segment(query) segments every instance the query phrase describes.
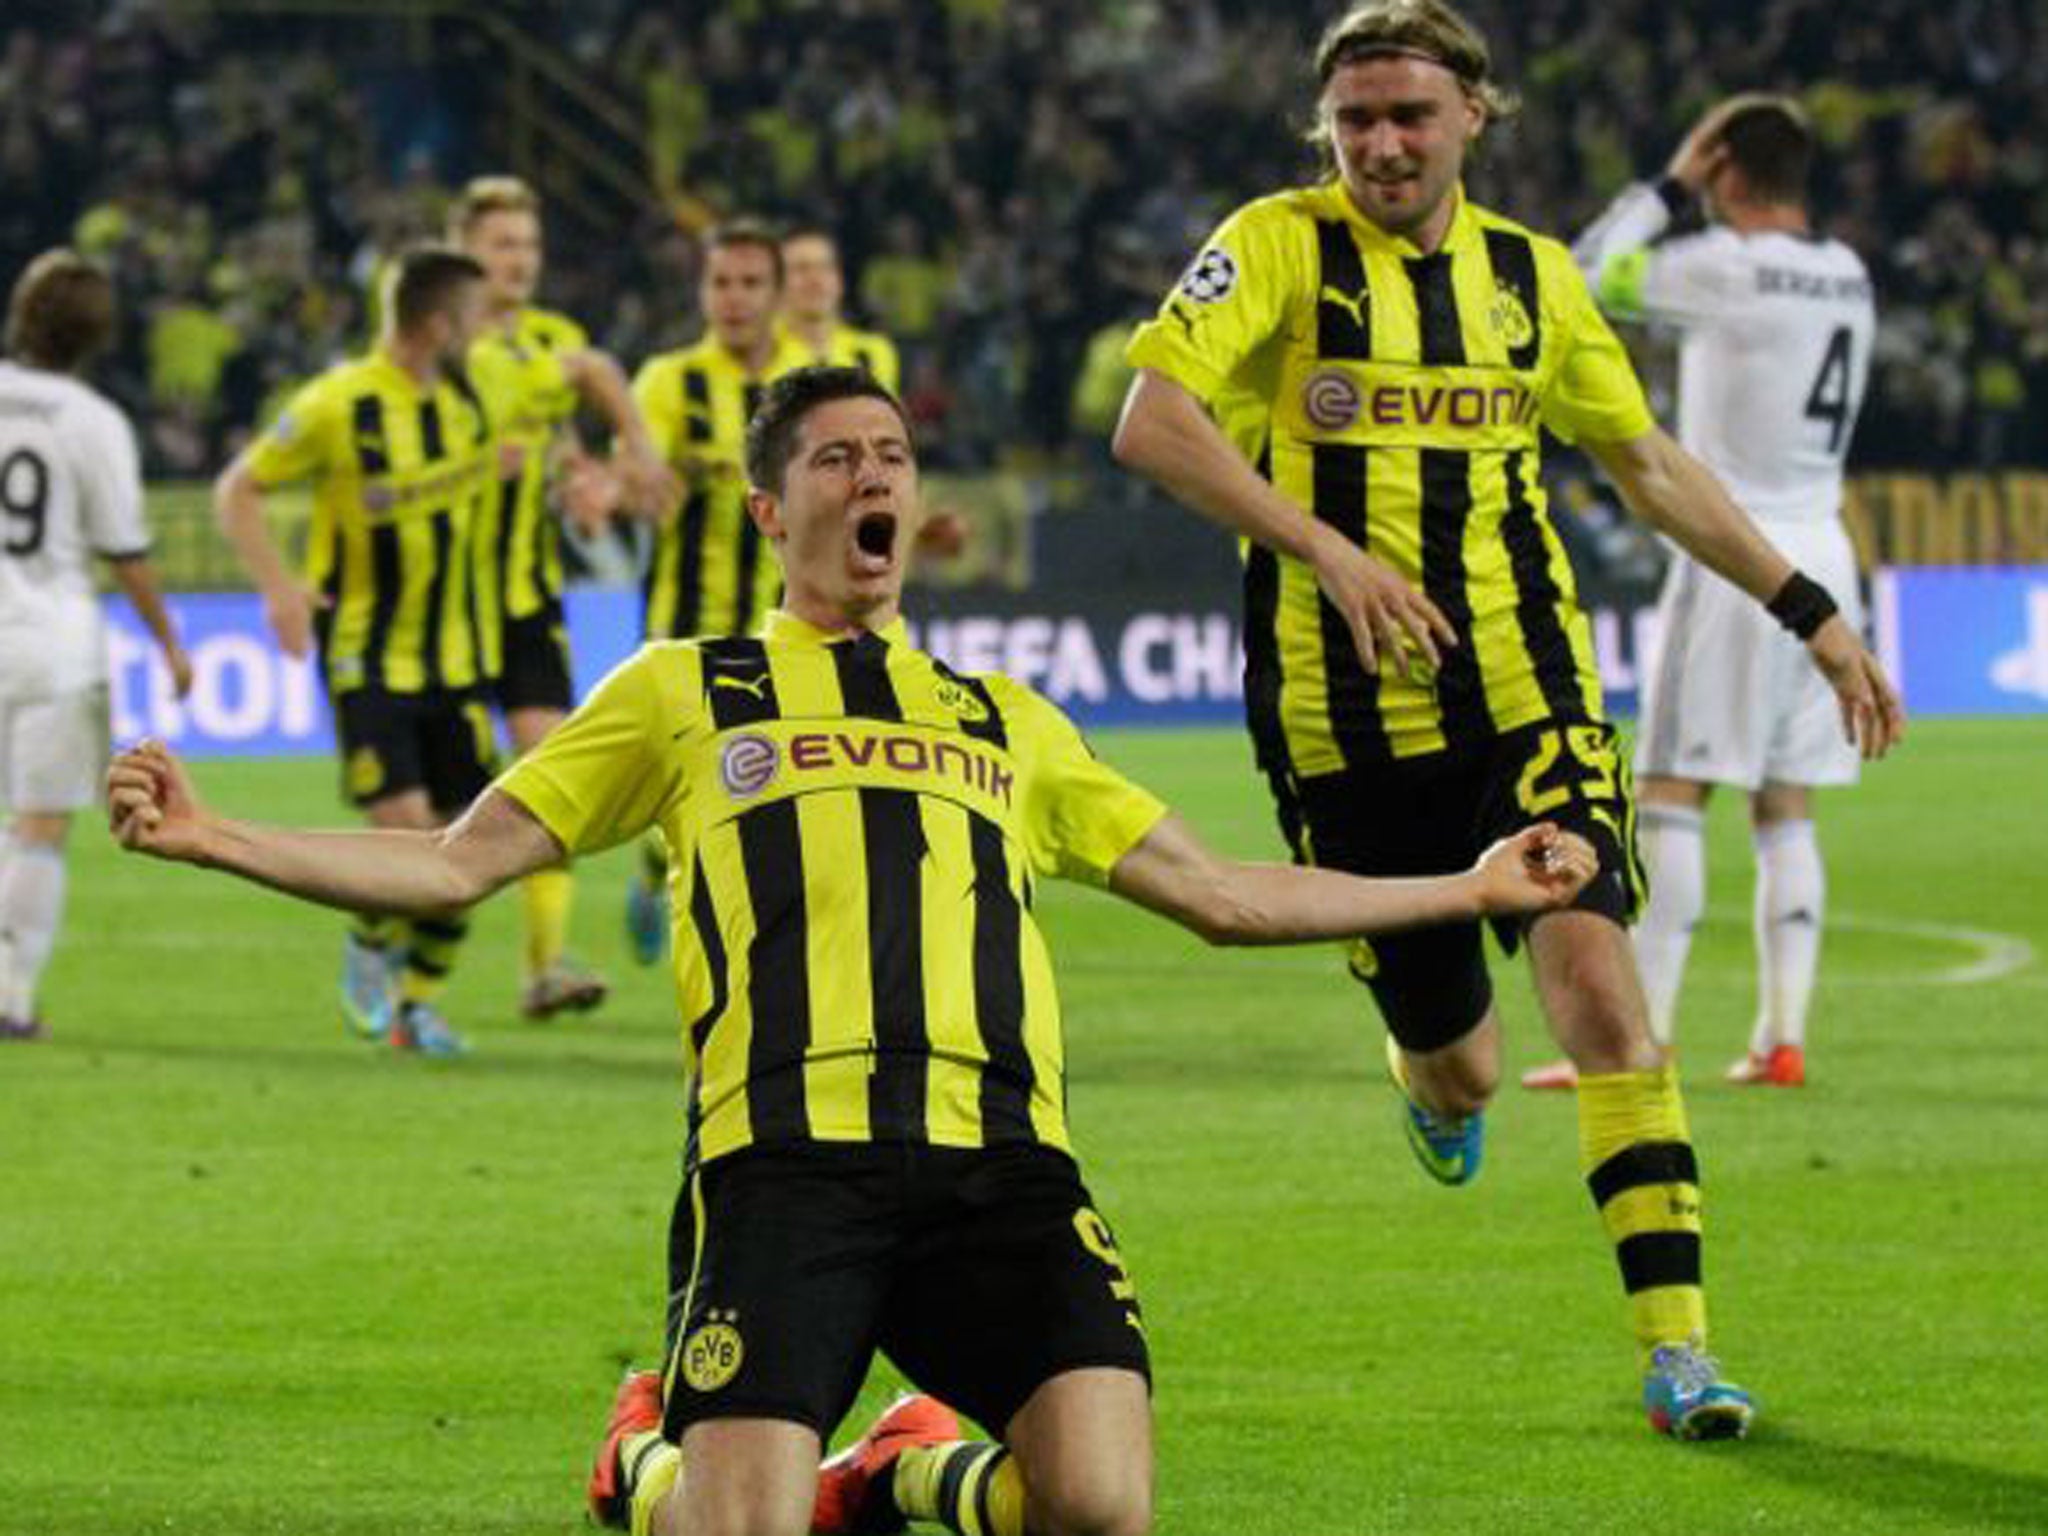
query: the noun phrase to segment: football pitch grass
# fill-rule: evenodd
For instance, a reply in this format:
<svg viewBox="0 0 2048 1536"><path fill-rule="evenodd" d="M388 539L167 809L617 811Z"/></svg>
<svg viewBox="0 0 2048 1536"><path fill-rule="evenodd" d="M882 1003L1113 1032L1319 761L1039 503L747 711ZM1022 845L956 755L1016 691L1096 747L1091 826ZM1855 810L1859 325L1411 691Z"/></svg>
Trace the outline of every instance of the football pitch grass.
<svg viewBox="0 0 2048 1536"><path fill-rule="evenodd" d="M1714 1347L1763 1405L1751 1442L1687 1448L1654 1437L1642 1419L1614 1263L1579 1179L1571 1099L1503 1088L1480 1181L1444 1191L1409 1162L1366 1003L1331 949L1223 953L1102 895L1048 885L1042 900L1067 1007L1073 1124L1087 1174L1141 1287L1156 1364L1161 1536L1345 1536L1382 1532L2048 1532L2048 725L1928 723L1857 792L1824 803L1832 908L1805 1091L1734 1090L1718 1079L1746 1036L1751 994L1744 829L1733 801L1714 808L1709 904L1684 1002L1682 1067L1704 1170ZM341 920L221 877L123 857L88 823L75 834L69 932L45 987L51 1039L0 1051L0 1532L30 1536L173 1531L218 1536L577 1532L586 1464L623 1363L651 1360L660 1324L664 1235L680 1137L676 1023L667 981L629 964L619 923L626 855L584 866L575 932L618 989L600 1014L542 1027L515 1018L518 910L509 896L481 911L447 1004L478 1052L454 1065L402 1058L344 1038L332 1004ZM1278 845L1238 732L1104 733L1097 745L1231 851L1270 858ZM238 815L341 824L328 762L201 763L202 791ZM1520 962L1497 963L1511 1074L1550 1055ZM859 1415L895 1387L879 1370Z"/></svg>

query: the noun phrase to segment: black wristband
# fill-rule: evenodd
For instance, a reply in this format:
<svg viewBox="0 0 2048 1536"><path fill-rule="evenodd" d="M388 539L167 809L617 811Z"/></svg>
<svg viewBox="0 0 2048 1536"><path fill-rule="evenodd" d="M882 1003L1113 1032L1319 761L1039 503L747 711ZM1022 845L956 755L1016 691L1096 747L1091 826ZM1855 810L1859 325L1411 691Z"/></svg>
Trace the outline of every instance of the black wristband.
<svg viewBox="0 0 2048 1536"><path fill-rule="evenodd" d="M1670 218L1675 221L1683 219L1692 209L1696 200L1693 191L1676 177L1667 174L1659 177L1651 186L1663 203Z"/></svg>
<svg viewBox="0 0 2048 1536"><path fill-rule="evenodd" d="M1809 640L1824 623L1839 612L1837 604L1825 588L1796 569L1779 590L1766 604L1767 609L1782 626L1803 642Z"/></svg>

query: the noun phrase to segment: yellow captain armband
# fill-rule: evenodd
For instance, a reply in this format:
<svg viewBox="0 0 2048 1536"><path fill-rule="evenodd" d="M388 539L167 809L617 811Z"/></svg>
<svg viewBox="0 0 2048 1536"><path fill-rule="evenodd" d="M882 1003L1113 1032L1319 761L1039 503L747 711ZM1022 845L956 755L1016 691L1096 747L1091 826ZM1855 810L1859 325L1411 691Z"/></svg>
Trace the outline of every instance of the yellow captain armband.
<svg viewBox="0 0 2048 1536"><path fill-rule="evenodd" d="M1643 313L1643 303L1650 258L1649 250L1638 249L1611 256L1601 265L1596 290L1596 298L1600 308L1617 319L1636 319Z"/></svg>

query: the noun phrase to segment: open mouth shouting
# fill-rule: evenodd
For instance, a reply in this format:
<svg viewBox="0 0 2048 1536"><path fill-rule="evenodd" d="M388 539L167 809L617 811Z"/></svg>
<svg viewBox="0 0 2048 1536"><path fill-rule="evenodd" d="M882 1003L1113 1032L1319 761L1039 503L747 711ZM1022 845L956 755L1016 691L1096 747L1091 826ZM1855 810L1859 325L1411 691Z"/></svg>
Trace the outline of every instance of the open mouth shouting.
<svg viewBox="0 0 2048 1536"><path fill-rule="evenodd" d="M884 575L892 569L896 562L899 520L895 512L886 510L871 510L860 515L854 527L854 568L862 575Z"/></svg>

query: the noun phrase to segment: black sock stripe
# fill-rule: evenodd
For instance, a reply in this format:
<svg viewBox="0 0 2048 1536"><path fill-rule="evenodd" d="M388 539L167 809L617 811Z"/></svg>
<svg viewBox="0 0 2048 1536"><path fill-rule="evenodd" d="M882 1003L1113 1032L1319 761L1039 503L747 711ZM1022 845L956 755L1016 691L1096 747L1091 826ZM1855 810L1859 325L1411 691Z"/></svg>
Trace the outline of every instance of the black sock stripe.
<svg viewBox="0 0 2048 1536"><path fill-rule="evenodd" d="M1005 1447L995 1446L991 1455L986 1458L986 1471L977 1488L976 1497L976 1515L979 1528L984 1536L996 1536L991 1507L991 1493L994 1480L1003 1463L1009 1458L1010 1453Z"/></svg>
<svg viewBox="0 0 2048 1536"><path fill-rule="evenodd" d="M1637 1142L1612 1155L1587 1176L1587 1183L1597 1206L1603 1207L1616 1196L1630 1189L1674 1183L1697 1185L1699 1177L1694 1151L1689 1143L1682 1141Z"/></svg>
<svg viewBox="0 0 2048 1536"><path fill-rule="evenodd" d="M1654 1287L1680 1285L1697 1286L1701 1283L1701 1240L1696 1232L1646 1232L1625 1238L1616 1247L1625 1291L1631 1295Z"/></svg>
<svg viewBox="0 0 2048 1536"><path fill-rule="evenodd" d="M413 936L453 943L465 938L469 928L466 923L423 919L415 919L412 924Z"/></svg>
<svg viewBox="0 0 2048 1536"><path fill-rule="evenodd" d="M630 1462L622 1465L622 1485L629 1492L637 1487L646 1470L648 1462L666 1448L667 1442L657 1435L634 1454Z"/></svg>
<svg viewBox="0 0 2048 1536"><path fill-rule="evenodd" d="M429 959L415 948L407 953L404 968L407 972L437 980L443 979L449 974L450 964L442 960Z"/></svg>
<svg viewBox="0 0 2048 1536"><path fill-rule="evenodd" d="M958 1527L957 1510L966 1479L978 1461L980 1452L987 1447L969 1444L959 1446L949 1452L941 1472L936 1499L937 1511L942 1522Z"/></svg>

